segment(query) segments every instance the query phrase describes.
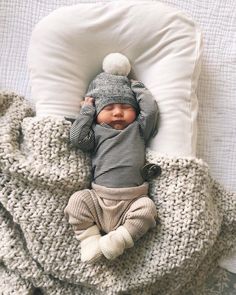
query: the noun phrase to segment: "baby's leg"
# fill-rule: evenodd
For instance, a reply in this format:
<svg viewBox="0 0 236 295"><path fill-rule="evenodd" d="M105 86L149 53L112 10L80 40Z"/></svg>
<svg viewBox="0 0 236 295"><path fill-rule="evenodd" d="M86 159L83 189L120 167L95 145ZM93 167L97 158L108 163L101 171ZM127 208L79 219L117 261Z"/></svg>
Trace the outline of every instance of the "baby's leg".
<svg viewBox="0 0 236 295"><path fill-rule="evenodd" d="M111 260L114 259L123 253L124 250L133 246L135 241L145 234L149 229L156 226L157 213L156 206L150 198L146 197L142 197L137 199L132 203L127 211L124 216L124 220L123 225L119 226L116 230L110 232L106 235L102 237L99 242L102 252L106 258Z"/></svg>
<svg viewBox="0 0 236 295"><path fill-rule="evenodd" d="M132 237L134 241L138 240L140 238L151 228L156 227L157 213L156 207L154 203L150 198L146 196L147 197L142 197L135 200L131 205L124 217L124 221L123 225L128 231Z"/></svg>
<svg viewBox="0 0 236 295"><path fill-rule="evenodd" d="M101 236L98 226L95 223L96 210L96 206L89 190L83 190L75 193L70 197L68 204L65 209L64 212L68 219L75 233L76 238L81 242L81 260L84 262L93 262L99 259L102 255L98 242Z"/></svg>

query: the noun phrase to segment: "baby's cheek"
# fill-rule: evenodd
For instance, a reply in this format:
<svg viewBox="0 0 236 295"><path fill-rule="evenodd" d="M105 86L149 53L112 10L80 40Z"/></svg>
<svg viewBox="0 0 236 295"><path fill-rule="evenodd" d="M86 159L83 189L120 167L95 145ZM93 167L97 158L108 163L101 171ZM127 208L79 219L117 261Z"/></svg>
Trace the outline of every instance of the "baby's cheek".
<svg viewBox="0 0 236 295"><path fill-rule="evenodd" d="M110 121L110 117L109 112L105 111L101 111L98 115L96 120L98 124L105 123L109 123Z"/></svg>
<svg viewBox="0 0 236 295"><path fill-rule="evenodd" d="M129 117L130 122L133 122L136 118L137 117L136 112L130 112Z"/></svg>

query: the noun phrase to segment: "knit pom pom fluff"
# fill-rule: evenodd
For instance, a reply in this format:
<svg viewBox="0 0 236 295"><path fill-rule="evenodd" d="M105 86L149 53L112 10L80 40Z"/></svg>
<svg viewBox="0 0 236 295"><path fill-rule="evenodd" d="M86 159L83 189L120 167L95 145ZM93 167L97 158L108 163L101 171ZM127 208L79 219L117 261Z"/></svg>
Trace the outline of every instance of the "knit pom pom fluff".
<svg viewBox="0 0 236 295"><path fill-rule="evenodd" d="M120 53L112 53L105 56L105 57L103 61L103 68L104 72L115 75L125 76L129 76L128 75L131 69L131 66L129 61L127 57L124 55Z"/></svg>

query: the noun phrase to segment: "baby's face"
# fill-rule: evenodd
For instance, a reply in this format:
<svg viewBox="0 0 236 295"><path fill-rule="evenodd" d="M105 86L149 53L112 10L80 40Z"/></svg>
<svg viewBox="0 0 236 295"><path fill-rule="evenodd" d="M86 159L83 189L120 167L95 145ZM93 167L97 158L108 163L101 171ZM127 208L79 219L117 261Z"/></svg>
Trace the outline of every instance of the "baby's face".
<svg viewBox="0 0 236 295"><path fill-rule="evenodd" d="M98 124L100 124L104 123L109 125L113 128L118 130L122 130L124 129L136 119L136 110L129 104L109 104L101 110L96 119Z"/></svg>

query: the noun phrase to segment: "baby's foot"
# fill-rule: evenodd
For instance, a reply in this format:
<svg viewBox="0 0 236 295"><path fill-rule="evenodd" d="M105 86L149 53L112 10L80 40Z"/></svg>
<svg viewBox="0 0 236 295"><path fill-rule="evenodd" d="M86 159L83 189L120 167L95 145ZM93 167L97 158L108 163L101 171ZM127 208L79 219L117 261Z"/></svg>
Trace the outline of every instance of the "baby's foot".
<svg viewBox="0 0 236 295"><path fill-rule="evenodd" d="M81 242L81 261L83 262L92 263L97 261L101 258L102 254L99 244L99 240L101 237L100 231L96 225L94 225L86 230L81 234L77 237Z"/></svg>
<svg viewBox="0 0 236 295"><path fill-rule="evenodd" d="M133 247L134 243L132 238L128 231L124 226L120 226L115 230L110 232L106 235L101 237L99 241L100 248L103 254L107 259L112 260L121 255L127 247L128 248Z"/></svg>

